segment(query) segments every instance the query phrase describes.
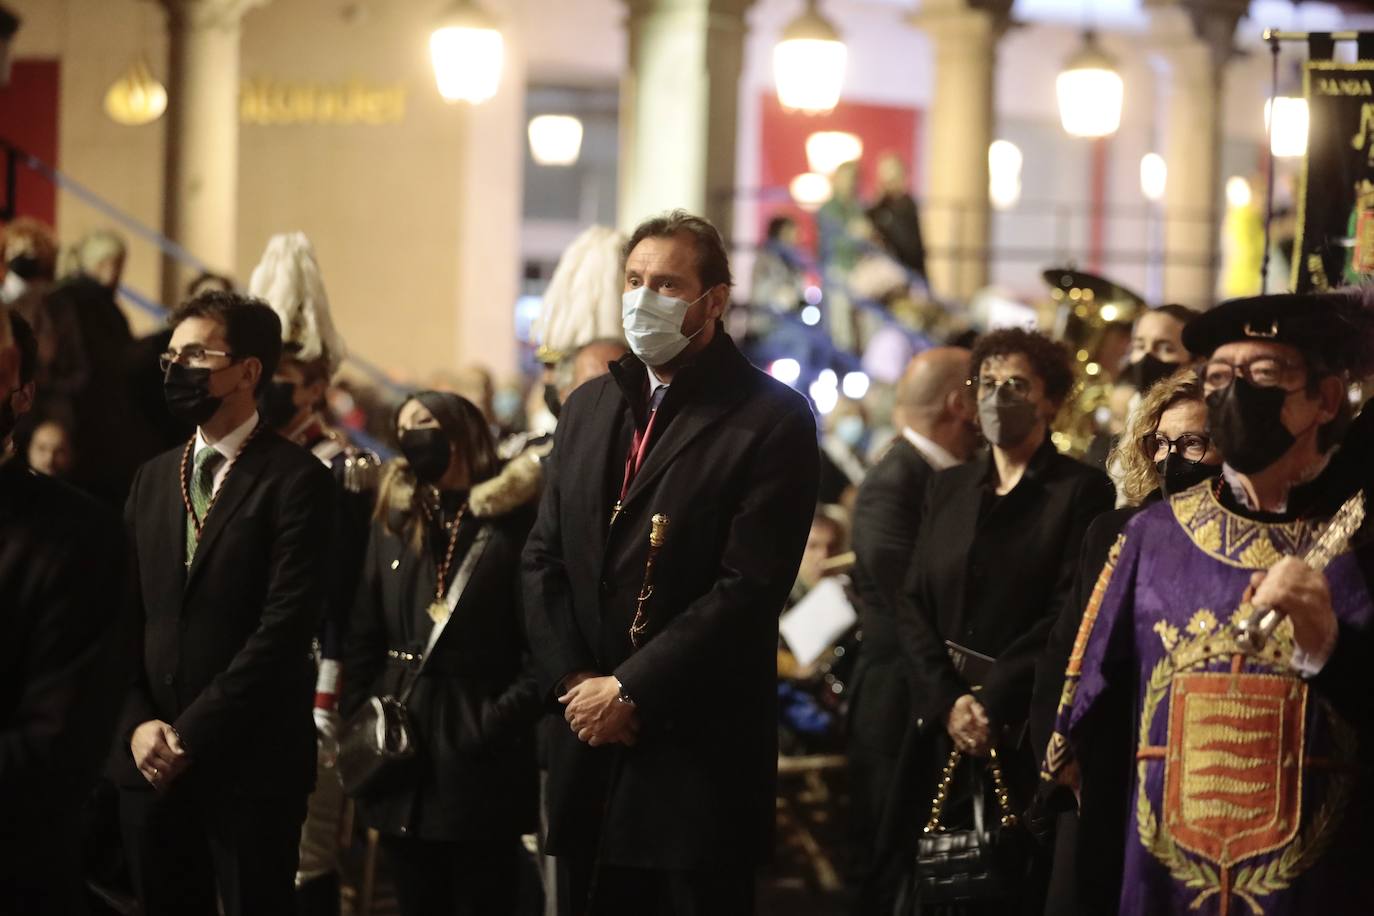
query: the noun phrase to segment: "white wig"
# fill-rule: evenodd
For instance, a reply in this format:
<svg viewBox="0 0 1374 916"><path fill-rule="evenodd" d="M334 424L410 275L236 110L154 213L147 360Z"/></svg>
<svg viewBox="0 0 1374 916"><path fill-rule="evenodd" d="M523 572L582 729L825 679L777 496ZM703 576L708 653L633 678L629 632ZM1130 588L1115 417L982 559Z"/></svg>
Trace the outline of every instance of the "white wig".
<svg viewBox="0 0 1374 916"><path fill-rule="evenodd" d="M304 362L325 359L331 378L346 354L344 343L335 330L319 268L310 242L302 232L275 235L270 239L259 263L252 272L248 288L248 294L264 299L280 317L287 354Z"/></svg>

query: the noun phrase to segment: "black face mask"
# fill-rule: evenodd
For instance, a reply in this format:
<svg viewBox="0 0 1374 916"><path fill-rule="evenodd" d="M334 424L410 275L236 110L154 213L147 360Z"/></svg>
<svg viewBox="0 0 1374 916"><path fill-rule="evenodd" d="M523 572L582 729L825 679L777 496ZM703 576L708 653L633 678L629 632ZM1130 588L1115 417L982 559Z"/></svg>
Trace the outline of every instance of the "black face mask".
<svg viewBox="0 0 1374 916"><path fill-rule="evenodd" d="M447 471L451 461L451 446L447 436L441 428L431 427L419 429L410 429L402 431L399 438L400 449L418 480L425 483L437 483Z"/></svg>
<svg viewBox="0 0 1374 916"><path fill-rule="evenodd" d="M1289 450L1297 440L1281 422L1281 412L1289 392L1282 388L1256 386L1238 374L1227 388L1215 391L1206 396L1210 436L1230 466L1241 473L1251 474L1269 467Z"/></svg>
<svg viewBox="0 0 1374 916"><path fill-rule="evenodd" d="M294 399L296 387L294 382L273 380L267 386L260 398L260 411L264 419L272 428L280 431L296 417L297 409Z"/></svg>
<svg viewBox="0 0 1374 916"><path fill-rule="evenodd" d="M209 387L212 370L205 368L193 368L174 362L166 371L163 384L164 400L170 412L175 418L199 427L215 415L224 400L210 394Z"/></svg>
<svg viewBox="0 0 1374 916"><path fill-rule="evenodd" d="M556 420L558 418L561 410L561 401L557 387L551 383L544 385L543 398L546 407Z"/></svg>
<svg viewBox="0 0 1374 916"><path fill-rule="evenodd" d="M30 255L18 255L8 262L8 270L12 272L25 281L31 281L37 278L41 272L41 268L37 259Z"/></svg>
<svg viewBox="0 0 1374 916"><path fill-rule="evenodd" d="M1161 484L1161 490L1166 498L1171 497L1220 474L1222 466L1188 462L1175 452L1170 452L1164 460L1155 463Z"/></svg>
<svg viewBox="0 0 1374 916"><path fill-rule="evenodd" d="M1122 381L1129 383L1138 391L1143 394L1149 390L1155 383L1169 376L1175 371L1180 368L1180 364L1167 363L1148 353L1142 359L1127 366L1122 375Z"/></svg>

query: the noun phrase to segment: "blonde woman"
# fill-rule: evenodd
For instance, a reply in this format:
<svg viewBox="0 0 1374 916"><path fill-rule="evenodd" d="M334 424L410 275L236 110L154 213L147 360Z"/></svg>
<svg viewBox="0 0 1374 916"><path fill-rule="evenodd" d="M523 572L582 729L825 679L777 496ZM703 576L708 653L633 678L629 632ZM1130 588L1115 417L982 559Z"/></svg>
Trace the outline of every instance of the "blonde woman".
<svg viewBox="0 0 1374 916"><path fill-rule="evenodd" d="M1037 667L1031 718L1032 738L1037 748L1047 746L1064 681L1064 671L1090 593L1112 545L1130 518L1146 505L1214 480L1220 474L1222 457L1207 435L1207 408L1196 371L1187 367L1153 385L1129 418L1124 432L1107 461L1119 486L1124 505L1095 519L1084 536L1075 586L1076 599L1065 606ZM1115 766L1090 767L1098 781L1083 781L1077 815L1070 809L1059 816L1050 891L1046 912L1073 914L1114 912L1120 889L1123 849L1118 839L1125 827L1126 769ZM1102 728L1103 742L1094 752L1109 757L1130 754L1131 709L1124 709L1111 718L1120 724L1120 729ZM1116 784L1103 784L1102 779L1120 776Z"/></svg>

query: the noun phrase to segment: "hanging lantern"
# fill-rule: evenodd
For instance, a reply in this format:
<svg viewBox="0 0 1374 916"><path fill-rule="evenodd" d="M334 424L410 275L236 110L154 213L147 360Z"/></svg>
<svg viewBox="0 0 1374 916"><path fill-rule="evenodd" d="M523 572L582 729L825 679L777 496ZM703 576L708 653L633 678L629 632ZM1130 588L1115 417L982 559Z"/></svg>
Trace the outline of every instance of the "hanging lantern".
<svg viewBox="0 0 1374 916"><path fill-rule="evenodd" d="M127 71L109 87L104 99L104 108L108 116L118 124L129 126L141 126L157 120L165 111L167 103L167 94L164 86L153 77L145 59L141 56L132 63Z"/></svg>
<svg viewBox="0 0 1374 916"><path fill-rule="evenodd" d="M813 212L820 208L832 195L832 187L830 179L825 175L812 172L797 175L789 184L789 192L795 203L804 211Z"/></svg>
<svg viewBox="0 0 1374 916"><path fill-rule="evenodd" d="M1167 183L1167 164L1163 157L1157 153L1152 152L1144 155L1140 163L1140 182L1142 194L1148 201L1155 202L1161 201L1165 194Z"/></svg>
<svg viewBox="0 0 1374 916"><path fill-rule="evenodd" d="M823 131L810 134L805 145L809 171L829 176L842 164L860 159L864 148L861 139L855 134L839 131Z"/></svg>
<svg viewBox="0 0 1374 916"><path fill-rule="evenodd" d="M806 10L784 30L781 40L774 49L774 74L779 100L784 108L814 114L831 112L837 105L842 89L848 51L833 26L818 12L816 0L806 0Z"/></svg>
<svg viewBox="0 0 1374 916"><path fill-rule="evenodd" d="M1277 158L1299 158L1306 154L1309 126L1309 112L1306 99L1301 97L1278 96L1265 101L1265 128L1270 131L1270 146L1272 155Z"/></svg>
<svg viewBox="0 0 1374 916"><path fill-rule="evenodd" d="M528 135L532 156L536 163L545 166L572 166L578 161L583 137L583 123L574 116L545 114L534 117L528 124Z"/></svg>
<svg viewBox="0 0 1374 916"><path fill-rule="evenodd" d="M503 37L492 18L469 0L457 0L432 34L430 40L431 58L439 91L446 102L480 104L492 98L497 92L500 82L504 53Z"/></svg>
<svg viewBox="0 0 1374 916"><path fill-rule="evenodd" d="M1120 124L1125 84L1115 68L1115 62L1097 43L1094 33L1089 31L1084 34L1084 45L1068 59L1056 82L1057 97L1063 129L1072 136L1091 138L1109 136L1117 131Z"/></svg>
<svg viewBox="0 0 1374 916"><path fill-rule="evenodd" d="M1014 144L1005 140L995 140L989 147L988 154L989 176L989 196L991 204L995 209L1004 210L1012 208L1019 200L1022 188L1021 179L1023 156L1019 148Z"/></svg>

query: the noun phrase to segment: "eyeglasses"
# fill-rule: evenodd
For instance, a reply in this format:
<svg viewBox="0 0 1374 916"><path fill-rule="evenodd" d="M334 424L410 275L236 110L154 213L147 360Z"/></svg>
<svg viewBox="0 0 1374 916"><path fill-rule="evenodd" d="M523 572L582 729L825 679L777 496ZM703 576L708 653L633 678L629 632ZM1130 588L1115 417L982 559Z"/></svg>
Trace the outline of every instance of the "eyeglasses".
<svg viewBox="0 0 1374 916"><path fill-rule="evenodd" d="M979 400L994 395L1002 388L1006 387L1010 395L1019 400L1024 400L1028 398L1031 390L1031 381L1018 376L1011 376L1005 379L1000 380L988 377L972 377L966 380L966 386L974 389Z"/></svg>
<svg viewBox="0 0 1374 916"><path fill-rule="evenodd" d="M1143 436L1140 441L1142 451L1149 460L1156 463L1165 460L1171 452L1175 452L1185 461L1191 464L1196 464L1204 458L1210 449L1210 439L1205 435L1193 433L1185 433L1172 440L1156 431Z"/></svg>
<svg viewBox="0 0 1374 916"><path fill-rule="evenodd" d="M1201 378L1205 389L1209 391L1225 388L1232 384L1237 375L1241 375L1251 383L1259 387L1279 387L1290 372L1301 370L1303 365L1275 357L1261 357L1244 364L1234 364L1218 360L1209 361L1203 367Z"/></svg>
<svg viewBox="0 0 1374 916"><path fill-rule="evenodd" d="M233 353L221 350L209 349L199 345L192 344L182 348L180 352L170 349L159 355L159 364L163 372L167 371L172 364L179 363L195 368L206 368L205 364L210 357L226 357L232 361L235 357Z"/></svg>

